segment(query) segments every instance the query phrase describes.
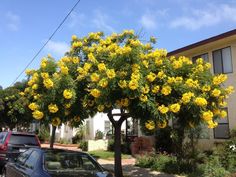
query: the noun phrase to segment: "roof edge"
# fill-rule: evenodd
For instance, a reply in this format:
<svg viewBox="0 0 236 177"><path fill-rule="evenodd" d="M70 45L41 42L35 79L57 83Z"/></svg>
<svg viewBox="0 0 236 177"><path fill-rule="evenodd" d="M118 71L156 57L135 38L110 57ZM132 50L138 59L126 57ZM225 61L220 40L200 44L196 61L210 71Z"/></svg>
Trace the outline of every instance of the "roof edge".
<svg viewBox="0 0 236 177"><path fill-rule="evenodd" d="M167 56L172 56L182 52L188 50L192 49L205 44L219 40L233 35L236 35L236 29L233 29L233 30L217 35L206 39L192 44L186 46L175 50L168 53Z"/></svg>

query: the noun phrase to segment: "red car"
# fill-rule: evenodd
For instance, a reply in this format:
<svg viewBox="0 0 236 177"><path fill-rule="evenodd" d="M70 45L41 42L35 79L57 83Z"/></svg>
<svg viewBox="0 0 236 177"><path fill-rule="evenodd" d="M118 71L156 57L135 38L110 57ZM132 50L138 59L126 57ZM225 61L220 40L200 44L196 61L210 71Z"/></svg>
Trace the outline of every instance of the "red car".
<svg viewBox="0 0 236 177"><path fill-rule="evenodd" d="M0 169L9 161L16 158L22 152L32 147L40 147L40 142L38 138L35 134L26 132L16 132L10 131L8 132L0 132Z"/></svg>

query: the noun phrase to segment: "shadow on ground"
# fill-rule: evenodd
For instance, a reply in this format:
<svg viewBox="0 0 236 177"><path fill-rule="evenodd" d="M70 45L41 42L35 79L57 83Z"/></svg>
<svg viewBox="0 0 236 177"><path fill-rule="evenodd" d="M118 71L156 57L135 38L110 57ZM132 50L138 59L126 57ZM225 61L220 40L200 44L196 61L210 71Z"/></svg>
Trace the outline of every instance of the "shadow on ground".
<svg viewBox="0 0 236 177"><path fill-rule="evenodd" d="M123 171L124 176L129 177L177 177L174 175L166 174L158 172L152 171L149 169L137 167L133 165L122 165ZM112 164L102 164L103 167L109 171L113 171L114 169L114 165Z"/></svg>

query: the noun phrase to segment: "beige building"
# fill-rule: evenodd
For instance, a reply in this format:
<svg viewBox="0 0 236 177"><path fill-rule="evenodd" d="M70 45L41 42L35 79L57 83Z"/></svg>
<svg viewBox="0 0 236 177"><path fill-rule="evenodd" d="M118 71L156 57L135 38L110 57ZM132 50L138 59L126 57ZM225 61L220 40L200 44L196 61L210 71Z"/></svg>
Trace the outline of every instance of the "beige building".
<svg viewBox="0 0 236 177"><path fill-rule="evenodd" d="M207 39L206 39L184 47L173 51L168 53L168 56L186 56L190 58L194 61L198 58L202 58L207 61L211 63L212 67L211 69L212 73L217 74L223 73L228 75L228 79L225 85L227 86L230 85L234 86L236 89L236 29L224 33ZM231 129L236 129L236 93L233 93L228 100L227 99L228 104L226 108L228 115L227 119L220 119L218 122L218 127L212 130L207 128L204 132L204 135L200 141L202 143L198 144L203 147L201 148L207 149L211 147L215 143L229 138L229 133Z"/></svg>

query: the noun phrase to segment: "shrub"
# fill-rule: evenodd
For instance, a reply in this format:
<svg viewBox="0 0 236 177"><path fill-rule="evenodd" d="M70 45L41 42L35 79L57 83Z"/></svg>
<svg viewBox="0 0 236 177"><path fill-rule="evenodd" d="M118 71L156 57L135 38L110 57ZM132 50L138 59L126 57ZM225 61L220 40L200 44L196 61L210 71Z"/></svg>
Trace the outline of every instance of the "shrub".
<svg viewBox="0 0 236 177"><path fill-rule="evenodd" d="M155 161L155 157L148 154L143 155L137 156L136 160L136 164L134 165L136 165L143 168L149 168L153 166Z"/></svg>
<svg viewBox="0 0 236 177"><path fill-rule="evenodd" d="M37 135L38 135L39 140L42 142L48 141L50 137L50 130L48 126L42 125L41 124L40 130L39 130Z"/></svg>
<svg viewBox="0 0 236 177"><path fill-rule="evenodd" d="M79 147L83 150L81 151L88 151L88 141L82 141L79 143Z"/></svg>
<svg viewBox="0 0 236 177"><path fill-rule="evenodd" d="M97 130L95 134L95 138L96 140L101 139L103 139L104 135L104 133L102 131L98 130Z"/></svg>
<svg viewBox="0 0 236 177"><path fill-rule="evenodd" d="M114 139L109 139L108 142L108 151L114 151Z"/></svg>
<svg viewBox="0 0 236 177"><path fill-rule="evenodd" d="M70 143L68 139L62 138L60 138L59 143L62 144L69 144Z"/></svg>
<svg viewBox="0 0 236 177"><path fill-rule="evenodd" d="M226 169L225 171L225 167L224 169L221 164L218 156L211 156L205 164L202 164L200 168L203 168L203 176L206 177L224 177L229 175L230 174Z"/></svg>

